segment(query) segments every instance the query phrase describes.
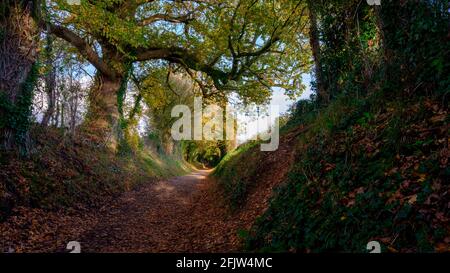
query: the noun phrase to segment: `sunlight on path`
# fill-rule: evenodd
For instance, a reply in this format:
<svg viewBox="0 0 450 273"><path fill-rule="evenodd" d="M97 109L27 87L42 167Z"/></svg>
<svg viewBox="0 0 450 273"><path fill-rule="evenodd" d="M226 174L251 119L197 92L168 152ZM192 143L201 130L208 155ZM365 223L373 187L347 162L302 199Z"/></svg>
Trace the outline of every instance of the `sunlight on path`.
<svg viewBox="0 0 450 273"><path fill-rule="evenodd" d="M202 227L202 219L212 219L211 215L203 215L208 211L203 207L197 208L193 201L193 196L199 192L199 184L208 182L208 176L212 170L200 170L187 175L145 185L138 189L124 194L105 212L97 226L81 239L85 252L191 252L193 243L202 244L198 227Z"/></svg>

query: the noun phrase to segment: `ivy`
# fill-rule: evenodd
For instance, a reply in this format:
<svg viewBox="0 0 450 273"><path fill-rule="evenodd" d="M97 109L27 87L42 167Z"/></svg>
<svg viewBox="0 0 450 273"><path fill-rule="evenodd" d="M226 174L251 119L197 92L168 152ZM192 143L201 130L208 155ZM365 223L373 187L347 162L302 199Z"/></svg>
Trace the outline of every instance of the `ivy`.
<svg viewBox="0 0 450 273"><path fill-rule="evenodd" d="M118 132L119 140L119 144L118 148L119 150L119 154L128 154L133 150L128 140L128 133L127 131L129 126L130 120L127 120L124 114L124 102L126 98L126 93L128 85L128 81L131 75L132 71L132 63L128 63L126 66L126 70L125 77L122 79L120 87L117 93L117 101L119 116Z"/></svg>
<svg viewBox="0 0 450 273"><path fill-rule="evenodd" d="M24 156L27 152L27 148L28 134L31 122L30 120L32 109L32 105L34 93L33 91L39 76L39 70L40 64L36 61L32 66L27 78L21 87L21 92L15 104L8 98L5 92L0 92L0 111L2 114L0 117L0 129L4 130L5 129L13 131L15 144L19 147L20 153Z"/></svg>

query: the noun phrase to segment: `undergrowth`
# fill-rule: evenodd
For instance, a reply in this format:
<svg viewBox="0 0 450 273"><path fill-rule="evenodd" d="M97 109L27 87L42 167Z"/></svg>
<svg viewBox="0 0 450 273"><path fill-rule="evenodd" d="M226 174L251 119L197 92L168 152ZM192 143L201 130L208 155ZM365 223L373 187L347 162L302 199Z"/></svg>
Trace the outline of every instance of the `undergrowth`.
<svg viewBox="0 0 450 273"><path fill-rule="evenodd" d="M247 250L272 251L303 251L307 252L338 251L364 252L366 244L373 239L382 242L384 251L433 251L444 246L448 235L446 197L450 171L447 165L447 129L448 115L432 100L424 98L416 103L399 103L395 101L382 104L378 101L369 104L365 101L338 100L323 114L318 116L311 131L298 140L305 144L298 155L287 182L277 190L268 210L257 222L246 239ZM432 132L428 128L438 128Z"/></svg>

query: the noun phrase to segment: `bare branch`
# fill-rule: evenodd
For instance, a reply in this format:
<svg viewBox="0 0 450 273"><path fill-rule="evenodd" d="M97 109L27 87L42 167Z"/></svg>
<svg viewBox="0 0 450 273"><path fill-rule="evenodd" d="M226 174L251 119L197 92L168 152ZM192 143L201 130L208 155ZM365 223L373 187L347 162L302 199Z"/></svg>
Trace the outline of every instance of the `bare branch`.
<svg viewBox="0 0 450 273"><path fill-rule="evenodd" d="M52 34L56 35L56 36L65 40L78 49L82 56L86 58L91 64L103 74L109 76L107 77L115 78L115 72L106 65L101 59L91 46L82 38L69 29L65 27L61 26L57 26L49 23L44 23L49 25L49 29Z"/></svg>

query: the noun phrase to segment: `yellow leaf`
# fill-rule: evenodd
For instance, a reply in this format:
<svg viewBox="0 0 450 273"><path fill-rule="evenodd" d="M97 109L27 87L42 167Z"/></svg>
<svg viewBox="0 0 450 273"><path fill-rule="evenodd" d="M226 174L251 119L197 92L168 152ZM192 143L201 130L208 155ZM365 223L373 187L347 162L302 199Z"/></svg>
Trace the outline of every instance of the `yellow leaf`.
<svg viewBox="0 0 450 273"><path fill-rule="evenodd" d="M390 246L387 247L387 249L391 252L396 253L399 251L394 248Z"/></svg>
<svg viewBox="0 0 450 273"><path fill-rule="evenodd" d="M419 174L419 178L420 177L418 181L419 182L424 182L426 179L426 174Z"/></svg>
<svg viewBox="0 0 450 273"><path fill-rule="evenodd" d="M410 204L414 204L417 200L417 194L410 196L408 202Z"/></svg>

